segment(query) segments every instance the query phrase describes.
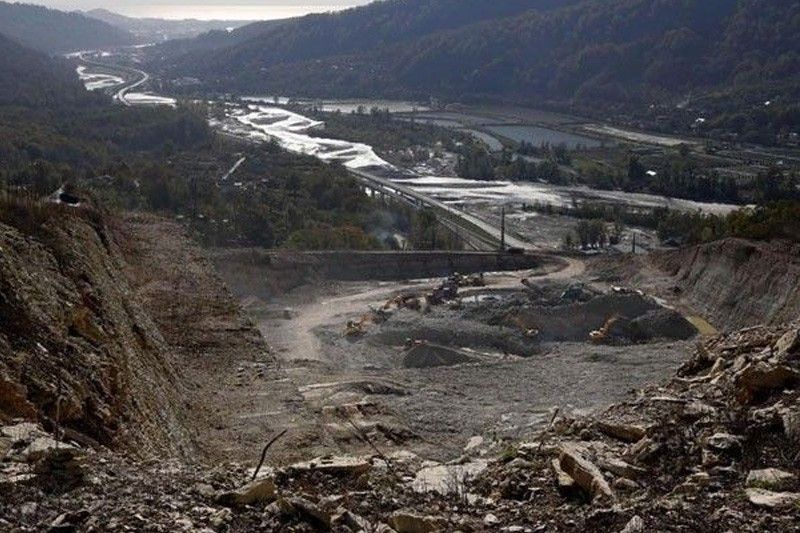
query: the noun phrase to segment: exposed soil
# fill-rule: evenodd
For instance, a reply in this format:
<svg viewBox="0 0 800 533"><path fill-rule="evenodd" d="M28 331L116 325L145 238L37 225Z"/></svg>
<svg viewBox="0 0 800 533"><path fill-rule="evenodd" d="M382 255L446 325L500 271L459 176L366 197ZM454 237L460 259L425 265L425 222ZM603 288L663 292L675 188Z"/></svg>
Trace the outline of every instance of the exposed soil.
<svg viewBox="0 0 800 533"><path fill-rule="evenodd" d="M274 458L296 459L316 452L319 439L315 415L304 407L296 388L281 367L281 363L215 272L205 251L190 242L178 224L148 215L130 215L120 225L120 232L127 236L128 245L124 250L129 278L133 280L135 292L175 352L180 378L187 388L185 401L202 459L241 460L256 459L263 444L276 433L291 426L293 431L272 451Z"/></svg>
<svg viewBox="0 0 800 533"><path fill-rule="evenodd" d="M485 277L487 287L461 288L458 300L422 310L398 309L388 315L373 312L400 294L425 295L442 280L406 282L316 282L265 301L245 291L239 294L248 312L268 340L292 384L298 387L308 407L326 418L326 442L334 441L338 452L362 451L365 445L354 434L352 421L335 414L358 405L371 407L360 411L356 423L376 443L387 450L409 449L435 459L456 458L471 437L488 434L510 438L543 427L555 405L572 412L601 407L621 398L629 390L665 376L679 361L695 331L682 317L637 294L603 294L587 289L587 302L571 302L560 298L583 269L580 260L568 260L563 270L490 274ZM619 328L605 344L590 344L588 334L616 315L626 319L626 328ZM508 315L526 313L548 323L533 337ZM346 336L346 323L361 320L366 324L362 335ZM675 333L662 327L672 319L681 326ZM638 343L636 350L627 350L621 346ZM529 277L527 287L520 282Z"/></svg>
<svg viewBox="0 0 800 533"><path fill-rule="evenodd" d="M130 216L106 226L94 215L48 228L36 238L1 225L0 310L7 319L0 327L0 530L301 531L627 531L796 531L800 501L799 441L800 331L797 326L751 328L695 343L693 324L682 317L702 283L721 275L683 264L686 292L671 290L665 262L595 260L587 272L581 259L562 259L533 271L405 282L331 282L320 278L271 283L269 293L253 290L257 272L232 295L214 271L205 252L190 243L176 224L149 216ZM672 301L674 308L637 290L612 286L627 278ZM266 442L275 435L259 477L251 469ZM743 320L743 303L716 311ZM754 253L735 264L750 265Z"/></svg>
<svg viewBox="0 0 800 533"><path fill-rule="evenodd" d="M720 331L728 331L759 323L778 324L794 320L800 315L800 286L797 282L800 277L800 252L797 247L780 241L770 243L747 241L739 239L727 239L716 242L674 250L661 250L648 256L610 256L589 261L589 274L592 279L613 284L625 284L638 288L667 300L686 315L695 315L704 318Z"/></svg>

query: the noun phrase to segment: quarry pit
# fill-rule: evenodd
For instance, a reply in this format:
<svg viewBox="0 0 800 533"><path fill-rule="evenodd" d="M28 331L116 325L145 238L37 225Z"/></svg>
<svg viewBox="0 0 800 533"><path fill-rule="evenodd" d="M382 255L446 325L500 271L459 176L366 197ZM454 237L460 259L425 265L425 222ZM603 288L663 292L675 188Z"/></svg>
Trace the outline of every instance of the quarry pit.
<svg viewBox="0 0 800 533"><path fill-rule="evenodd" d="M296 388L304 407L317 418L316 439L349 454L377 445L384 452L409 450L434 460L450 460L459 455L470 441L490 434L495 442L515 439L545 428L555 409L576 414L600 408L623 399L631 390L664 378L684 357L698 331L676 311L640 292L590 280L581 259L550 256L506 258L515 269L467 275L476 258L471 256L466 264L435 265L432 271L421 258L399 258L393 264L410 265L409 274L439 274L421 279L402 279L402 273L381 268L386 255L363 254L340 263L336 271L313 270L314 254L273 255L218 253L213 262L269 345L289 384ZM252 413L253 423L270 424L270 412ZM483 264L498 264L498 259L483 258Z"/></svg>

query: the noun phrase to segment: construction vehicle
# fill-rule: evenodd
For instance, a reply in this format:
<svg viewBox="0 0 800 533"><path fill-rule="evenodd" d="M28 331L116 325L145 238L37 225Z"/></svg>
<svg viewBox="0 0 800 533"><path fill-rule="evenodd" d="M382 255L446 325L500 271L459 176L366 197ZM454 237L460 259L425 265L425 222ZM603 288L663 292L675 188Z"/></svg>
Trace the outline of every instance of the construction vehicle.
<svg viewBox="0 0 800 533"><path fill-rule="evenodd" d="M590 341L594 344L603 344L608 342L611 329L619 320L621 318L617 315L614 315L607 320L601 328L597 330L591 331L589 335Z"/></svg>

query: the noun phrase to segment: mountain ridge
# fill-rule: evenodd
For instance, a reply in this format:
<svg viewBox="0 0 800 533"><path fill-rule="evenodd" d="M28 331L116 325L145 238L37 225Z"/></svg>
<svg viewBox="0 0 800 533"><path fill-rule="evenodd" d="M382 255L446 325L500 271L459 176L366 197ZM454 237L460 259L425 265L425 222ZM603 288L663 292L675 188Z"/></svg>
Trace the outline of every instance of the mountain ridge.
<svg viewBox="0 0 800 533"><path fill-rule="evenodd" d="M70 13L36 5L0 2L0 32L29 47L51 54L109 46L120 46L136 44L138 40L131 34L101 21L87 17L79 13Z"/></svg>
<svg viewBox="0 0 800 533"><path fill-rule="evenodd" d="M249 61L248 55L254 55L261 64L315 59L355 52L361 49L387 46L447 29L462 27L478 21L518 14L531 9L549 10L561 5L570 5L580 0L513 0L490 4L483 0L386 0L334 13L314 14L287 20L285 24L277 25L272 21L257 22L233 32L229 39L216 42L214 48L220 61L230 60L225 51L234 54L234 61ZM198 60L199 56L190 54L181 61L184 66ZM204 52L209 48L200 46Z"/></svg>
<svg viewBox="0 0 800 533"><path fill-rule="evenodd" d="M238 20L203 20L191 18L176 20L153 17L131 17L114 12L104 8L99 8L82 12L85 16L102 21L106 23L132 33L138 38L147 43L168 40L193 38L210 31L226 31L249 24L252 21Z"/></svg>
<svg viewBox="0 0 800 533"><path fill-rule="evenodd" d="M742 109L782 96L781 110L769 109L770 113L792 112L791 100L800 94L800 48L793 36L800 34L800 4L791 1L723 0L712 3L689 3L678 0L578 0L557 5L545 2L539 9L532 8L537 2L518 2L519 11L510 15L508 7L472 17L463 6L462 25L442 20L422 9L430 3L396 0L353 9L334 15L308 17L229 45L218 43L201 54L165 55L153 64L171 76L182 74L196 76L213 89L243 93L271 93L313 97L355 97L426 98L433 96L450 101L488 100L533 105L579 106L588 112L619 112L635 108L645 113L651 105L674 109L687 99L700 101L697 111ZM393 31L412 19L412 30L393 40ZM474 0L470 7L494 6L485 0ZM416 12L409 16L402 8Z"/></svg>

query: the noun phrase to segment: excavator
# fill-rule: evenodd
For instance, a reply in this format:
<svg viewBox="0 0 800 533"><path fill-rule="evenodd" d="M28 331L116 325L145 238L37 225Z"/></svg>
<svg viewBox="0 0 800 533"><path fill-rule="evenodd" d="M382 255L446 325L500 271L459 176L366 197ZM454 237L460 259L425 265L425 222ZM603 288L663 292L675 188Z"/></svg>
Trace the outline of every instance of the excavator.
<svg viewBox="0 0 800 533"><path fill-rule="evenodd" d="M611 328L618 322L620 318L619 315L614 315L607 320L601 328L597 330L591 331L589 335L590 341L594 344L603 344L608 341Z"/></svg>

